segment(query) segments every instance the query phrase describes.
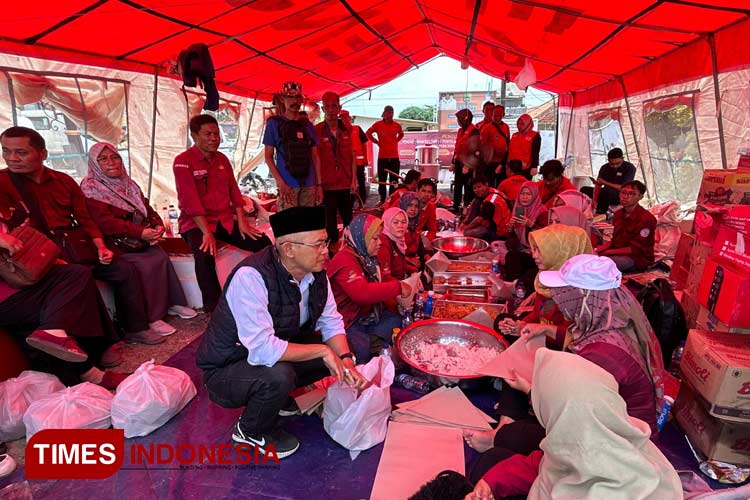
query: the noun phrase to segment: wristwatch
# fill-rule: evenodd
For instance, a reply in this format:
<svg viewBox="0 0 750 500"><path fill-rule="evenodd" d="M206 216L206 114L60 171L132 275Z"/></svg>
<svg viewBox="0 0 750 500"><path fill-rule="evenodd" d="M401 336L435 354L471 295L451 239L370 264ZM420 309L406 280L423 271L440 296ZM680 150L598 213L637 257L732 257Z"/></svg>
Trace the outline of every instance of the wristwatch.
<svg viewBox="0 0 750 500"><path fill-rule="evenodd" d="M355 355L351 352L347 352L340 355L340 359L350 358L353 362L355 365L356 363L356 359Z"/></svg>

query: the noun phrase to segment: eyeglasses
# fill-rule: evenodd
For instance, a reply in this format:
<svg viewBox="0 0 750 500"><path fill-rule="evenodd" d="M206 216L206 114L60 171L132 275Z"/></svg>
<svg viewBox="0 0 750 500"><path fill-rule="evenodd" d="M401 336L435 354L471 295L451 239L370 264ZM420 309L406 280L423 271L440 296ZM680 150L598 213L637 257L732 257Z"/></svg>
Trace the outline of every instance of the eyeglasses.
<svg viewBox="0 0 750 500"><path fill-rule="evenodd" d="M330 239L327 239L322 242L315 243L311 243L292 241L288 241L291 243L305 246L318 249L318 251L321 251L329 246L330 242Z"/></svg>

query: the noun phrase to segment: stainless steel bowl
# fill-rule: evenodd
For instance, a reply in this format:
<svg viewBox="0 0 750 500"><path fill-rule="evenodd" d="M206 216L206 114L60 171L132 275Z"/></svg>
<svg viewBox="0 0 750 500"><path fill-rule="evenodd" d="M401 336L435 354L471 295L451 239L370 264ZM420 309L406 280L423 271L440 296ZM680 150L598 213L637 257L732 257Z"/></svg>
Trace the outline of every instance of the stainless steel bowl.
<svg viewBox="0 0 750 500"><path fill-rule="evenodd" d="M489 243L481 239L472 237L460 236L452 236L454 237L438 238L432 242L433 248L440 250L450 258L455 259L487 250L489 247Z"/></svg>
<svg viewBox="0 0 750 500"><path fill-rule="evenodd" d="M455 342L468 347L473 346L494 348L499 353L508 347L507 342L498 334L490 329L478 324L463 320L453 320L433 319L415 323L400 332L395 342L395 346L400 358L416 370L422 373L438 377L441 383L454 383L461 379L469 379L478 378L484 376L476 373L468 373L460 375L441 373L429 370L418 364L411 355L418 341L426 341L434 343L445 344Z"/></svg>

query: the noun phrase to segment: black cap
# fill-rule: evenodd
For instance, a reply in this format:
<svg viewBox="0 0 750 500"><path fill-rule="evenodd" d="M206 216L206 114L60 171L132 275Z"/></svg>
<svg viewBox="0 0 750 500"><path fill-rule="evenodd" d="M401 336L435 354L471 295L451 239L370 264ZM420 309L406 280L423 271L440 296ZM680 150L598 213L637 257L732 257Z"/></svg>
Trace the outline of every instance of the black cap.
<svg viewBox="0 0 750 500"><path fill-rule="evenodd" d="M325 229L326 225L325 206L317 206L315 207L293 207L271 215L269 219L275 238L290 234Z"/></svg>

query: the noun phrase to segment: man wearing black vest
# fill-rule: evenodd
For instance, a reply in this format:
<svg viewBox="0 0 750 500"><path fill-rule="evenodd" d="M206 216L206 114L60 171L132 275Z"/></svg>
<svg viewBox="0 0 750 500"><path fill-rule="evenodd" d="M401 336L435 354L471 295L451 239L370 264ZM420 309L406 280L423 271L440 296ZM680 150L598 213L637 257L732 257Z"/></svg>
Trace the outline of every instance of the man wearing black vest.
<svg viewBox="0 0 750 500"><path fill-rule="evenodd" d="M294 207L272 215L270 221L276 240L275 246L266 248L242 261L228 278L221 298L212 316L197 355L197 364L203 371L203 378L211 400L221 406L231 408L246 407L233 430L233 442L258 446L262 453L272 444L279 459L291 455L300 447L297 438L277 427L278 417L295 414L297 410L289 394L294 388L310 384L330 373L349 384L360 389L367 383L355 369L355 360L349 349L341 316L338 312L323 266L328 249L325 227L325 208L320 207Z"/></svg>

